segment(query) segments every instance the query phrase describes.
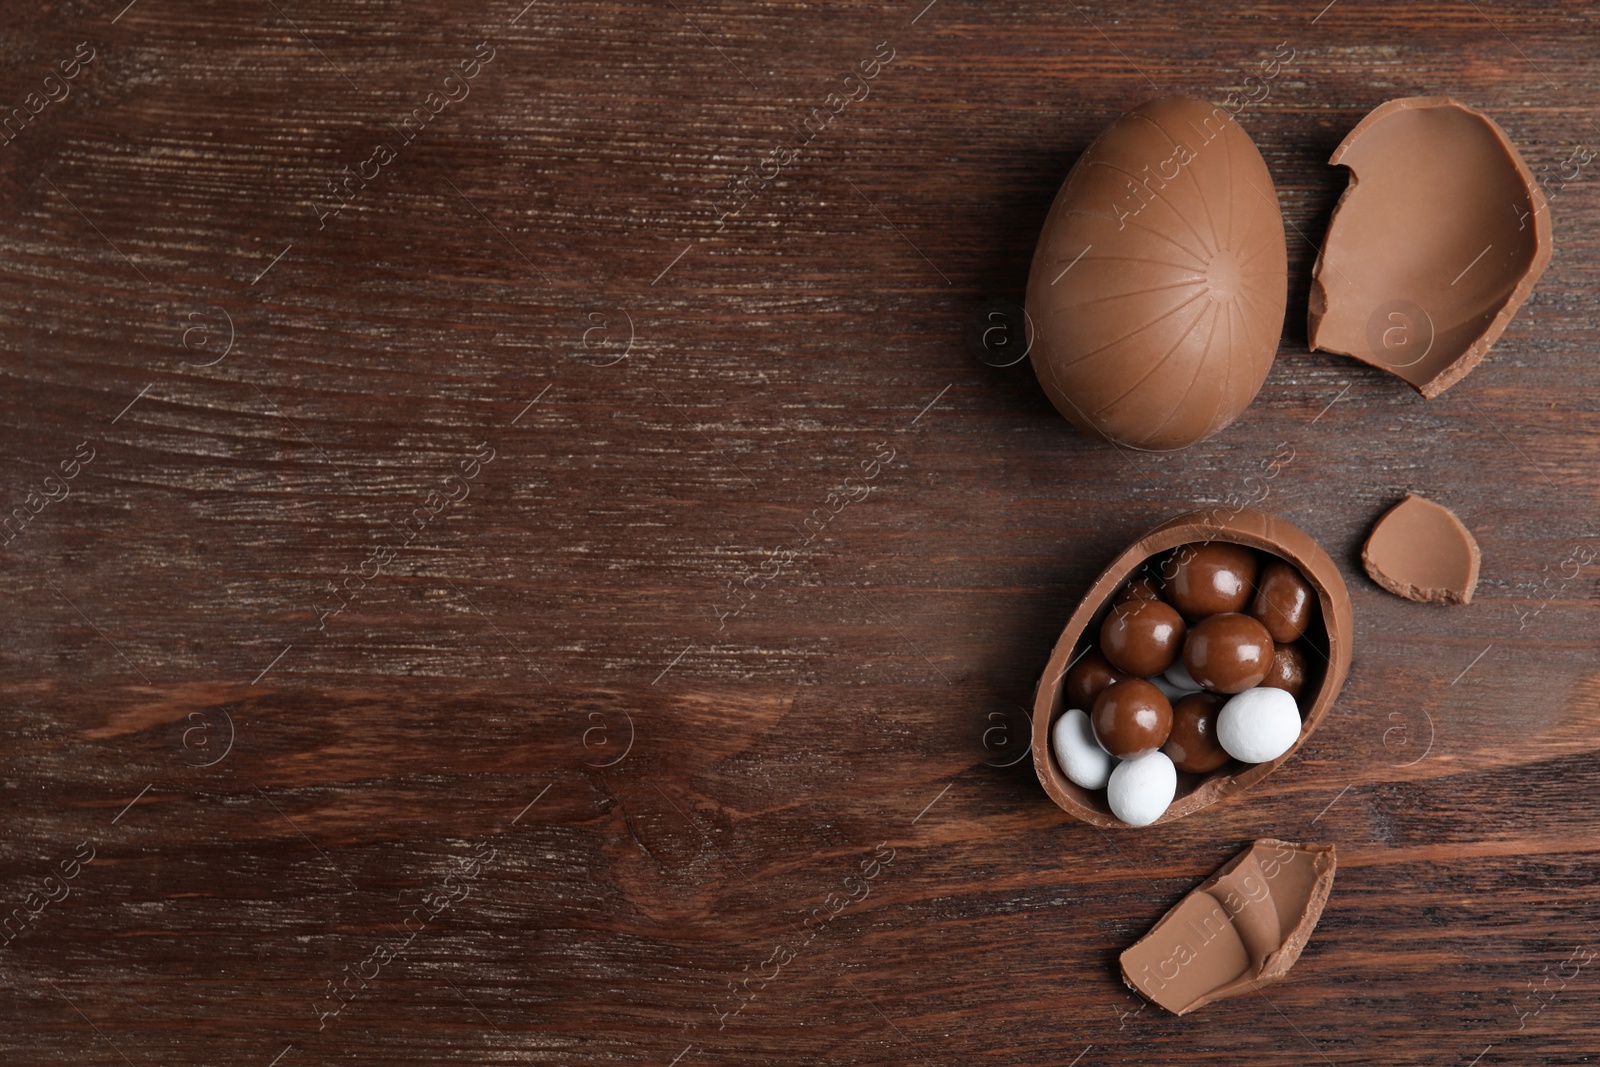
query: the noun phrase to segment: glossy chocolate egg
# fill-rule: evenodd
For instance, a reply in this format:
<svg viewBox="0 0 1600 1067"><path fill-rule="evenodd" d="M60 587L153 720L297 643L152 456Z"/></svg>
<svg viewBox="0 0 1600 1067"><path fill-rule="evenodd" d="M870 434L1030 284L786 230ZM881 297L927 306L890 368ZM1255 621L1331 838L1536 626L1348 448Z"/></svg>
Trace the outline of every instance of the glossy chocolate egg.
<svg viewBox="0 0 1600 1067"><path fill-rule="evenodd" d="M1205 774L1215 770L1227 762L1229 757L1215 736L1217 717L1228 698L1216 693L1192 693L1173 703L1172 724L1168 738L1162 748L1180 771Z"/></svg>
<svg viewBox="0 0 1600 1067"><path fill-rule="evenodd" d="M1122 759L1136 758L1159 749L1168 737L1172 721L1172 708L1166 697L1152 684L1141 679L1130 679L1110 686L1101 693L1095 703L1091 718L1095 736L1103 748L1112 755Z"/></svg>
<svg viewBox="0 0 1600 1067"><path fill-rule="evenodd" d="M1167 598L1184 616L1194 619L1221 612L1243 612L1251 602L1259 565L1257 555L1242 545L1218 541L1181 546L1162 564L1162 577L1166 580Z"/></svg>
<svg viewBox="0 0 1600 1067"><path fill-rule="evenodd" d="M1263 624L1276 642L1287 643L1299 639L1305 632L1316 609L1316 596L1309 583L1297 569L1282 561L1275 560L1264 566L1256 584L1256 593L1249 613Z"/></svg>
<svg viewBox="0 0 1600 1067"><path fill-rule="evenodd" d="M1026 307L1036 332L1030 355L1038 379L1058 411L1086 432L1135 449L1172 450L1209 437L1236 419L1257 393L1275 357L1288 293L1285 233L1272 178L1250 138L1226 110L1193 98L1171 97L1146 102L1113 123L1079 158L1052 204L1033 258Z"/></svg>
<svg viewBox="0 0 1600 1067"><path fill-rule="evenodd" d="M1070 707L1089 712L1101 691L1114 682L1125 680L1130 676L1113 668L1098 649L1091 649L1081 655L1066 673L1064 684L1064 695Z"/></svg>
<svg viewBox="0 0 1600 1067"><path fill-rule="evenodd" d="M1157 600L1132 599L1114 605L1102 625L1100 649L1112 666L1122 672L1143 677L1162 673L1176 661L1182 650L1186 629L1183 619L1172 606Z"/></svg>
<svg viewBox="0 0 1600 1067"><path fill-rule="evenodd" d="M1208 616L1192 628L1184 645L1183 662L1193 679L1212 692L1235 694L1260 685L1272 662L1274 644L1264 627L1252 617L1235 612Z"/></svg>

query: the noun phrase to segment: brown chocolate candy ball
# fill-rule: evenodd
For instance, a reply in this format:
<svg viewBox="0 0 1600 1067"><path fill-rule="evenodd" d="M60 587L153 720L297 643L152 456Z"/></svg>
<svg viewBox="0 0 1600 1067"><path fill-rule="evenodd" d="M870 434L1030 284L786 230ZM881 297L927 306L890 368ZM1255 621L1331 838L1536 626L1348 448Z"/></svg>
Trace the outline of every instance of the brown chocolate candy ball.
<svg viewBox="0 0 1600 1067"><path fill-rule="evenodd" d="M1147 575L1143 575L1134 578L1124 585L1115 598L1115 602L1119 603L1129 600L1161 600L1160 586L1156 579Z"/></svg>
<svg viewBox="0 0 1600 1067"><path fill-rule="evenodd" d="M1306 663L1304 654L1297 644L1276 644L1272 660L1266 676L1261 682L1262 686L1283 689L1298 699L1306 683Z"/></svg>
<svg viewBox="0 0 1600 1067"><path fill-rule="evenodd" d="M1222 766L1230 758L1215 737L1216 718L1228 698L1217 693L1193 693L1181 698L1173 705L1171 731L1162 749L1179 770L1195 773L1208 773Z"/></svg>
<svg viewBox="0 0 1600 1067"><path fill-rule="evenodd" d="M1108 686L1115 682L1126 680L1129 676L1115 669L1097 649L1091 649L1079 657L1066 674L1064 684L1067 707L1088 712L1093 708L1097 697Z"/></svg>
<svg viewBox="0 0 1600 1067"><path fill-rule="evenodd" d="M1269 633L1261 623L1247 615L1229 612L1210 616L1197 623L1190 631L1184 646L1183 661L1192 678L1203 687L1214 692L1236 694L1259 685L1267 674L1274 652L1274 644Z"/></svg>
<svg viewBox="0 0 1600 1067"><path fill-rule="evenodd" d="M1186 628L1183 619L1173 607L1159 600L1131 599L1115 605L1102 623L1100 648L1113 667L1130 675L1147 676L1161 673L1173 664L1182 650Z"/></svg>
<svg viewBox="0 0 1600 1067"><path fill-rule="evenodd" d="M1309 583L1297 568L1283 561L1274 561L1267 564L1260 575L1250 614L1263 624L1276 642L1285 643L1295 641L1304 635L1317 610L1316 595Z"/></svg>
<svg viewBox="0 0 1600 1067"><path fill-rule="evenodd" d="M1186 617L1193 619L1224 612L1242 612L1250 603L1259 566L1255 552L1245 546L1224 542L1188 544L1175 550L1163 570L1167 600Z"/></svg>
<svg viewBox="0 0 1600 1067"><path fill-rule="evenodd" d="M1136 678L1114 683L1101 692L1094 705L1091 720L1096 737L1103 748L1114 756L1125 759L1135 758L1158 749L1167 740L1172 723L1172 708L1166 697L1152 683Z"/></svg>

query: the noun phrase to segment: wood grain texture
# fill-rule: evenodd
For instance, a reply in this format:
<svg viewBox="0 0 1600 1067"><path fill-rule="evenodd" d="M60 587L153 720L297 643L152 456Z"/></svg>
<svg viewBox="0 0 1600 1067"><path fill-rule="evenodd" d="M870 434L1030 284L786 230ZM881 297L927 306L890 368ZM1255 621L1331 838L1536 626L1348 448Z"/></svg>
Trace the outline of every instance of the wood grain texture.
<svg viewBox="0 0 1600 1067"><path fill-rule="evenodd" d="M0 1051L25 1064L605 1063L1570 1064L1600 1055L1597 493L1597 165L1571 162L1600 148L1594 3L1272 3L487 3L101 0L8 5L0 43L0 117L88 44L94 56L0 148L0 490L27 515L0 550L4 711ZM1290 294L1283 346L1259 399L1222 435L1177 454L1131 456L1085 440L1054 413L1026 366L989 367L973 344L994 301L1019 302L1039 224L1072 160L1116 114L1159 93L1244 94L1282 41L1296 57L1239 116L1270 166L1290 230ZM1355 597L1356 659L1345 694L1300 755L1243 798L1154 832L1099 832L1051 805L1026 764L1023 707L1058 631L1094 575L1132 538L1174 514L1247 496L1314 534L1340 565ZM1428 92L1484 108L1520 146L1550 196L1556 256L1532 298L1473 375L1434 402L1369 366L1305 349L1305 287L1343 176L1324 162L1346 131L1383 99ZM1341 871L1322 924L1286 983L1178 1021L1145 1007L1118 982L1116 955L1247 840L1264 836L1337 843ZM1476 533L1485 562L1474 603L1454 610L1401 602L1365 579L1357 555L1368 524L1410 489L1450 505ZM882 46L891 52L861 97L809 132L806 119ZM799 144L798 155L734 199L730 184ZM1274 480L1258 475L1285 446L1295 457ZM465 97L454 80L487 45Z"/></svg>

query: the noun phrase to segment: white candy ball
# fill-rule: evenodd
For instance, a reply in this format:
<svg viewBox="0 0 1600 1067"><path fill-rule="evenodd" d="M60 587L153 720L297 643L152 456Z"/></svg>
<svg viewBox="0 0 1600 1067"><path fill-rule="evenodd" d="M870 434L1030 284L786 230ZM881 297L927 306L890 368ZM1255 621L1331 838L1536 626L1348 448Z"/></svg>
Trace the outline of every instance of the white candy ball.
<svg viewBox="0 0 1600 1067"><path fill-rule="evenodd" d="M1081 787L1092 790L1104 788L1118 759L1105 751L1098 742L1094 734L1090 717L1083 710L1071 709L1061 715L1052 727L1052 745L1058 764L1069 779Z"/></svg>
<svg viewBox="0 0 1600 1067"><path fill-rule="evenodd" d="M1163 675L1154 675L1145 679L1157 688L1170 702L1174 702L1183 696L1199 691L1200 687L1196 686L1192 689L1187 689L1175 684Z"/></svg>
<svg viewBox="0 0 1600 1067"><path fill-rule="evenodd" d="M1185 666L1181 655L1164 674L1165 680L1184 694L1201 691L1203 687L1192 678Z"/></svg>
<svg viewBox="0 0 1600 1067"><path fill-rule="evenodd" d="M1262 763L1274 760L1289 750L1299 738L1302 724L1296 699L1286 691L1269 687L1256 687L1235 695L1221 708L1216 725L1216 739L1228 754L1246 763Z"/></svg>
<svg viewBox="0 0 1600 1067"><path fill-rule="evenodd" d="M1118 764L1111 773L1107 789L1108 803L1116 817L1128 825L1143 826L1152 823L1166 811L1174 798L1177 782L1175 766L1167 755L1159 750Z"/></svg>

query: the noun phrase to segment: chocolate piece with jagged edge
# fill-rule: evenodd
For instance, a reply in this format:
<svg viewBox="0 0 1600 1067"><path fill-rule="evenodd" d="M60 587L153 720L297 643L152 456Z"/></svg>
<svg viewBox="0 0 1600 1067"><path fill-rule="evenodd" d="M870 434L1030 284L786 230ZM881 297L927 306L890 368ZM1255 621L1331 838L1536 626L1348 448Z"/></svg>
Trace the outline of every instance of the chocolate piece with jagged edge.
<svg viewBox="0 0 1600 1067"><path fill-rule="evenodd" d="M1478 364L1527 298L1552 257L1551 224L1545 198L1531 172L1503 130L1489 116L1445 96L1394 99L1373 110L1346 136L1329 161L1350 168L1350 182L1336 207L1316 263L1308 304L1309 347L1348 355L1401 377L1429 399L1447 390Z"/></svg>
<svg viewBox="0 0 1600 1067"><path fill-rule="evenodd" d="M1396 595L1421 602L1468 604L1477 582L1481 553L1473 536L1450 509L1410 493L1380 518L1373 528L1362 550L1363 568L1376 583Z"/></svg>
<svg viewBox="0 0 1600 1067"><path fill-rule="evenodd" d="M1144 938L1121 954L1121 971L1127 985L1164 1009L1180 1016L1211 1002L1245 994L1284 977L1299 958L1320 917L1332 887L1336 863L1334 846L1261 839L1253 843L1175 905Z"/></svg>

